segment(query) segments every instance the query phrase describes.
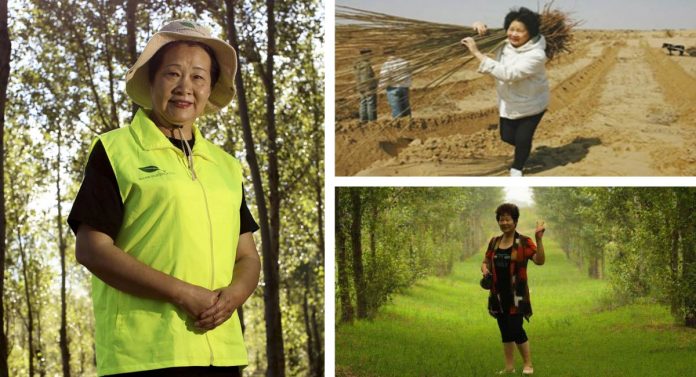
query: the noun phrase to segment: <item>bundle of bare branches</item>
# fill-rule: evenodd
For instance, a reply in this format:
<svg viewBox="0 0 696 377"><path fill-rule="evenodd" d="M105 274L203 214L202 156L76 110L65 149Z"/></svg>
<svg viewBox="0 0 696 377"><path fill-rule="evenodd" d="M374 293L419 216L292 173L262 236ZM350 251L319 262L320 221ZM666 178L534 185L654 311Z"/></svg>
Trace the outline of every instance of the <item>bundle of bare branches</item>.
<svg viewBox="0 0 696 377"><path fill-rule="evenodd" d="M410 63L410 72L392 72L391 74L399 76L431 73L434 78L426 87L431 87L440 85L473 58L468 49L460 44L461 38L474 37L481 52L485 54L491 53L501 47L507 38L505 29L491 29L487 35L479 36L473 28L459 25L443 24L395 16L338 5L336 9L336 82L350 82L354 76L353 65L359 55L360 50L371 49L373 66L379 66L391 55L400 57ZM572 29L579 24L563 12L551 8L552 3L547 3L541 15L541 33L545 36L547 43L547 56L551 59L561 52L569 52L572 39ZM351 91L355 95L354 85L341 88L337 87L336 98L350 96ZM390 81L383 77L381 81Z"/></svg>
<svg viewBox="0 0 696 377"><path fill-rule="evenodd" d="M566 14L557 9L552 9L553 2L545 4L541 17L540 33L546 38L546 54L549 60L553 59L556 55L562 52L570 52L573 39L572 30L579 25L582 21L573 20Z"/></svg>
<svg viewBox="0 0 696 377"><path fill-rule="evenodd" d="M465 37L474 36L482 53L493 51L507 37L502 30L494 30L486 36L478 37L476 31L470 27L437 23L395 16L337 5L336 18L336 81L350 80L353 74L352 65L362 48L372 50L372 63L380 65L391 55L400 57L410 63L410 74L413 75L442 70L444 65L449 65L451 69L446 70L429 86L436 85L457 70L472 58L467 49L459 43ZM454 62L454 67L450 66Z"/></svg>

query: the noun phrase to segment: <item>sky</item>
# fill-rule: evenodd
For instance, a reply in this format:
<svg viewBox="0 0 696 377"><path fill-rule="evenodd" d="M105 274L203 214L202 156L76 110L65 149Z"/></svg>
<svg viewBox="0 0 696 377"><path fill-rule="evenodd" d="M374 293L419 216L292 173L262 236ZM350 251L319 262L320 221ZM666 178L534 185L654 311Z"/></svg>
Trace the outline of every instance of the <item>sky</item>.
<svg viewBox="0 0 696 377"><path fill-rule="evenodd" d="M635 29L639 30L662 29L696 29L696 0L555 0L554 7L571 14L573 18L585 21L579 28L588 29ZM336 0L336 5L342 5L394 15L436 22L470 26L475 21L482 21L492 28L501 28L504 17L512 7L524 6L535 11L543 8L545 1L529 0L481 0L477 1L467 0L393 0L377 2L373 0Z"/></svg>
<svg viewBox="0 0 696 377"><path fill-rule="evenodd" d="M505 202L511 202L520 206L530 206L534 203L532 194L532 190L530 187L522 186L504 186L505 194Z"/></svg>

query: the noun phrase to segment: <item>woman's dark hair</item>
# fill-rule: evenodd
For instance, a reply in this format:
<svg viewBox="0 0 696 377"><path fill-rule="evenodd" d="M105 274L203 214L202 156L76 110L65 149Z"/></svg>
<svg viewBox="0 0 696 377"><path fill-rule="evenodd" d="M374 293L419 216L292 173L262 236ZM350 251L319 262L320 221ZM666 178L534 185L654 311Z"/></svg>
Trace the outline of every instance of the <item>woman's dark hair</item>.
<svg viewBox="0 0 696 377"><path fill-rule="evenodd" d="M507 215L511 216L515 224L518 222L519 216L519 208L515 204L509 203L504 203L497 207L496 212L496 221L499 221L502 215Z"/></svg>
<svg viewBox="0 0 696 377"><path fill-rule="evenodd" d="M212 48L200 42L183 40L181 41L176 41L170 42L161 47L149 61L148 66L148 78L150 83L152 83L157 72L162 64L162 60L167 51L178 45L196 46L202 48L209 55L211 62L211 88L214 87L219 77L220 71L219 64L215 56L215 54Z"/></svg>
<svg viewBox="0 0 696 377"><path fill-rule="evenodd" d="M540 26L540 15L524 7L521 7L517 9L513 8L506 16L504 22L504 29L507 31L510 25L514 21L518 21L524 24L529 34L530 39L535 37L539 34Z"/></svg>

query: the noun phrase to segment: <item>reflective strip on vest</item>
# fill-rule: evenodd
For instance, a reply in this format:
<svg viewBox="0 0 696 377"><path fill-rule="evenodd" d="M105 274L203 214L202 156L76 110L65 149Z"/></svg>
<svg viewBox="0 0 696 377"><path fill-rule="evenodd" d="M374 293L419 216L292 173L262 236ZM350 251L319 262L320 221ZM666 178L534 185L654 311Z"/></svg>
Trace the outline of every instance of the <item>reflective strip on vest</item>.
<svg viewBox="0 0 696 377"><path fill-rule="evenodd" d="M124 210L124 219L115 242L118 247L149 266L186 282L213 290L225 287L231 283L239 235L242 173L239 161L203 138L197 128L193 127L195 140L193 155L196 178L192 178L184 153L172 145L141 108L130 125L99 136L116 176ZM182 366L231 366L248 364L239 318L236 311L230 319L215 329L205 332L194 329L192 320L183 310L167 302L141 298L119 291L93 276L92 289L95 323L95 338L98 375L103 375Z"/></svg>

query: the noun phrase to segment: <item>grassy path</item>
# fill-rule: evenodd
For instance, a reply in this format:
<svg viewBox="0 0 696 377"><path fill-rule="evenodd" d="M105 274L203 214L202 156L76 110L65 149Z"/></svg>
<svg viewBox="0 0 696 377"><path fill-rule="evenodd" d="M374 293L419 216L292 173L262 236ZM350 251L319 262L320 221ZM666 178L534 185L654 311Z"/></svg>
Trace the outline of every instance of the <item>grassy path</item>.
<svg viewBox="0 0 696 377"><path fill-rule="evenodd" d="M600 302L607 288L606 282L588 279L565 259L552 239L545 239L547 262L543 267L530 264L529 271L532 304L535 313L525 327L530 340L536 376L696 376L696 330L675 326L667 308L652 304L636 304L612 310L600 310ZM442 278L429 278L420 282L382 309L374 320L339 326L336 335L336 376L420 376L490 376L503 367L502 347L496 322L486 311L486 292L478 286L480 255L456 265L453 275ZM517 375L521 375L521 358L516 353Z"/></svg>

